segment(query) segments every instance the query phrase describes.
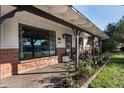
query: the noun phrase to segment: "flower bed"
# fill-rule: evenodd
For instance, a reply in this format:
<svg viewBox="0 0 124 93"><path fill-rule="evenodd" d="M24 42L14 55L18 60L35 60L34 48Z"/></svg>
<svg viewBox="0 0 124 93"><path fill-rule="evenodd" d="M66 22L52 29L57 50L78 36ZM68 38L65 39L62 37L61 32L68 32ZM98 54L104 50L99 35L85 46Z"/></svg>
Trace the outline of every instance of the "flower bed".
<svg viewBox="0 0 124 93"><path fill-rule="evenodd" d="M79 63L77 68L75 65L75 64L68 65L66 77L65 75L65 79L64 77L59 83L54 86L54 87L59 88L70 88L68 87L75 88L79 88L83 86L98 70L102 67L109 58L110 54L108 53L104 53L106 54L102 55L102 57L97 57L95 60L95 65L91 58L86 59L88 60L82 61L81 60L77 63ZM75 70L74 72L70 72L73 70Z"/></svg>

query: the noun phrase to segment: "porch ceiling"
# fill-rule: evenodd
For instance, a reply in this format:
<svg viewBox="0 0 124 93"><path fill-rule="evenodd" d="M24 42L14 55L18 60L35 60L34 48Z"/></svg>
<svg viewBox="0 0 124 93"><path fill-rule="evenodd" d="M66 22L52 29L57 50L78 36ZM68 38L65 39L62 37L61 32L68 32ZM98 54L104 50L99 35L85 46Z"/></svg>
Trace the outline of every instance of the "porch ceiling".
<svg viewBox="0 0 124 93"><path fill-rule="evenodd" d="M44 11L51 14L52 15L53 15L59 18L72 24L86 31L91 33L92 34L102 38L103 39L107 39L108 37L104 32L95 25L83 15L81 13L71 6L63 5L40 5L42 6L38 5L35 5L35 7Z"/></svg>
<svg viewBox="0 0 124 93"><path fill-rule="evenodd" d="M37 9L34 9L33 7L29 6L27 7L23 6L24 10L25 10L32 13L36 14L40 16L44 16L42 17L47 18L53 21L54 19L54 21L62 24L62 22L64 22L63 25L74 28L76 28L85 32L96 36L101 38L102 39L107 39L108 37L104 32L95 25L83 15L81 13L71 6L63 5L34 5L35 8L37 8ZM21 6L17 6L15 7L21 8ZM31 9L32 8L32 11ZM39 10L37 10L38 9L39 9ZM42 10L40 11L39 11L40 10ZM45 13L47 14L44 14Z"/></svg>

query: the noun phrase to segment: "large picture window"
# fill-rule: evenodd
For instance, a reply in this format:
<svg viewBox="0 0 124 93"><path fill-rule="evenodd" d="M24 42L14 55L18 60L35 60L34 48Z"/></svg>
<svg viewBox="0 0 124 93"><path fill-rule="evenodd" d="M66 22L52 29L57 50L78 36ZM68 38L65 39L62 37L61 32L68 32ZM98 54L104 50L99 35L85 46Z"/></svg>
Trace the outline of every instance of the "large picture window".
<svg viewBox="0 0 124 93"><path fill-rule="evenodd" d="M24 60L26 59L37 58L42 57L51 56L56 54L56 33L53 31L44 30L32 27L26 26L21 25L20 28L20 39L19 37L20 41L20 59Z"/></svg>

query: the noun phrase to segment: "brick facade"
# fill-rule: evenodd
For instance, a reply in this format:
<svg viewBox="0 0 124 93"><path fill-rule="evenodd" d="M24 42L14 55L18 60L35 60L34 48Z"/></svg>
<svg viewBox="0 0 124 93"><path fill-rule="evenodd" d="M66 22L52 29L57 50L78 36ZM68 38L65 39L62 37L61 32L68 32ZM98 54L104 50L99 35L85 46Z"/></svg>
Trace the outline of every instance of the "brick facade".
<svg viewBox="0 0 124 93"><path fill-rule="evenodd" d="M4 64L0 64L0 78L2 78L7 77L12 75L12 67L10 63L6 63Z"/></svg>
<svg viewBox="0 0 124 93"><path fill-rule="evenodd" d="M12 49L0 49L0 78L2 78L10 76L15 74L22 73L26 71L32 70L38 68L44 67L50 65L57 64L58 62L58 57L56 56L47 57L34 59L23 61L19 61L18 58L19 58L18 55L19 57L18 53L18 49L14 49L14 48Z"/></svg>
<svg viewBox="0 0 124 93"><path fill-rule="evenodd" d="M26 71L32 70L38 68L45 67L49 65L57 64L58 62L58 57L56 56L52 56L50 57L40 58L31 60L23 61L19 64L18 65L18 73L22 73Z"/></svg>
<svg viewBox="0 0 124 93"><path fill-rule="evenodd" d="M65 48L57 48L57 51L58 59L61 63L62 59L63 53L65 53ZM76 51L76 49L74 48L72 48L72 53Z"/></svg>
<svg viewBox="0 0 124 93"><path fill-rule="evenodd" d="M11 48L13 49L0 49L0 75L2 78L10 76L16 74L25 72L31 70L38 68L44 67L50 65L57 64L59 59L59 61L62 61L62 57L64 52L65 52L65 48L57 48L57 56L46 57L42 58L33 59L24 61L19 61L19 50L15 48ZM75 48L72 48L72 54L75 50Z"/></svg>
<svg viewBox="0 0 124 93"><path fill-rule="evenodd" d="M62 59L63 53L65 53L65 48L57 48L57 51L58 59L61 63Z"/></svg>
<svg viewBox="0 0 124 93"><path fill-rule="evenodd" d="M11 49L12 48L7 49L0 49L0 61L1 59L0 64L11 63L18 63L19 62L18 59L18 53L19 55L18 51L19 53L18 49L14 48Z"/></svg>

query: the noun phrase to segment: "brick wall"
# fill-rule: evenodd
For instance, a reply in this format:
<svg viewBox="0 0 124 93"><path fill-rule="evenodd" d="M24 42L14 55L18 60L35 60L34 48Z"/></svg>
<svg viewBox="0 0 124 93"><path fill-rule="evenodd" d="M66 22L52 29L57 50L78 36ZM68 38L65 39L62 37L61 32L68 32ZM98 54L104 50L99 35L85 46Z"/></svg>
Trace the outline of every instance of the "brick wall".
<svg viewBox="0 0 124 93"><path fill-rule="evenodd" d="M0 64L0 78L2 78L7 77L12 75L12 67L10 63L6 63L4 64Z"/></svg>
<svg viewBox="0 0 124 93"><path fill-rule="evenodd" d="M44 67L50 65L57 64L58 62L58 56L54 56L41 58L34 59L23 61L19 61L18 58L18 49L0 49L0 78L8 77L9 76L20 73L31 70L38 68Z"/></svg>
<svg viewBox="0 0 124 93"><path fill-rule="evenodd" d="M0 61L1 59L0 64L11 63L18 63L19 62L18 59L18 51L19 53L18 49L14 48L10 49L0 49Z"/></svg>
<svg viewBox="0 0 124 93"><path fill-rule="evenodd" d="M58 59L61 63L62 59L63 53L65 53L65 48L57 48L57 51ZM77 51L76 50L75 48L72 48L72 53Z"/></svg>
<svg viewBox="0 0 124 93"><path fill-rule="evenodd" d="M65 48L57 48L57 51L58 59L61 63L62 59L63 53L65 53Z"/></svg>
<svg viewBox="0 0 124 93"><path fill-rule="evenodd" d="M40 58L31 60L23 61L19 64L18 65L18 73L21 73L31 70L38 68L44 67L50 65L57 64L58 62L58 57L56 56L52 56L50 57Z"/></svg>
<svg viewBox="0 0 124 93"><path fill-rule="evenodd" d="M8 49L0 49L0 76L2 77L6 77L10 76L15 73L16 73L15 67L12 67L19 63L18 58L18 49L16 48L10 48Z"/></svg>

